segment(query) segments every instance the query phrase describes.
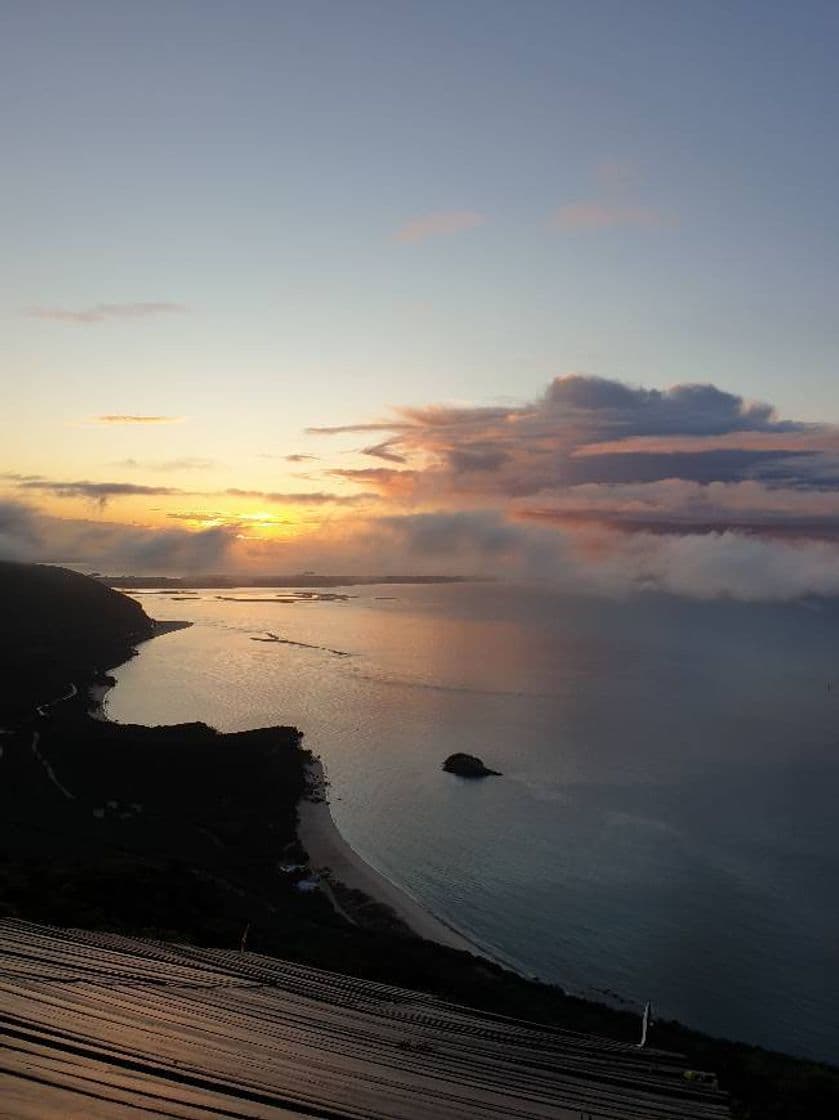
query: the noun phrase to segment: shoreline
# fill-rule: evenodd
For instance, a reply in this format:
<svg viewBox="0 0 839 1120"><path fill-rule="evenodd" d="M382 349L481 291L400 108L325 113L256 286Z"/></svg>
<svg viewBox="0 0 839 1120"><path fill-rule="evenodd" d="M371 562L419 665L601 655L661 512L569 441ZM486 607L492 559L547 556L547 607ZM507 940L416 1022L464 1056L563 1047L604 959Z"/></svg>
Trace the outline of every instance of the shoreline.
<svg viewBox="0 0 839 1120"><path fill-rule="evenodd" d="M309 789L297 802L297 838L307 853L311 870L320 871L327 887L330 881L335 881L350 889L358 891L389 909L416 937L484 958L508 970L517 971L428 910L363 859L342 836L334 821L326 794L327 782L323 766L319 758L303 763ZM88 713L93 719L111 723L106 706L108 695L116 684L98 682L87 686ZM168 633L191 627L194 623L187 621L153 620L153 632L141 644ZM327 890L331 904L347 918L332 891Z"/></svg>
<svg viewBox="0 0 839 1120"><path fill-rule="evenodd" d="M336 881L351 889L357 890L389 908L404 925L416 936L451 948L485 958L506 969L510 969L509 965L495 958L487 951L428 910L363 859L342 836L334 821L326 795L326 776L321 761L316 759L306 765L313 789L323 799L313 800L311 794L303 796L298 803L298 837L309 858L311 869L319 873L328 881Z"/></svg>
<svg viewBox="0 0 839 1120"><path fill-rule="evenodd" d="M115 679L112 683L105 683L98 681L88 685L86 691L88 702L88 714L93 720L111 722L106 710L106 701L108 695L116 685ZM149 635L136 642L138 647L155 638L177 631L192 627L195 623L184 620L160 620L150 619L153 629ZM129 662L130 658L111 668L116 669ZM135 654L139 651L135 648ZM110 677L110 672L106 675Z"/></svg>

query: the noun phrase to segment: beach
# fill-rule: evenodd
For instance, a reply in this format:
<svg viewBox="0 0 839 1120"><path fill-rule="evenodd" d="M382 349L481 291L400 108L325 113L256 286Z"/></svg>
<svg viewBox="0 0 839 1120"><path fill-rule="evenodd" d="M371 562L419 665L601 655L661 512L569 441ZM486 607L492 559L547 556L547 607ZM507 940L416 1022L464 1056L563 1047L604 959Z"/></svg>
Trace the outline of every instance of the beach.
<svg viewBox="0 0 839 1120"><path fill-rule="evenodd" d="M298 837L309 856L311 868L319 873L328 868L328 878L363 893L386 906L417 936L451 948L483 956L489 955L444 922L436 917L362 859L342 837L333 820L328 802L325 797L326 779L321 762L317 759L308 765L308 775L317 800L305 795L298 803Z"/></svg>

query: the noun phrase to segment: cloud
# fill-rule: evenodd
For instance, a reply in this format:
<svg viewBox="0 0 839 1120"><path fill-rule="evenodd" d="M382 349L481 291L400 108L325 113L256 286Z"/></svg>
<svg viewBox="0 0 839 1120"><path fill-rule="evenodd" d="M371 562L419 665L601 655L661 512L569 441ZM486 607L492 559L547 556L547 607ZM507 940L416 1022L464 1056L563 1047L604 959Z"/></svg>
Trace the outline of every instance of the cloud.
<svg viewBox="0 0 839 1120"><path fill-rule="evenodd" d="M311 461L318 461L319 457L311 454L295 453L288 454L283 457L286 461L294 463L299 463ZM274 457L272 456L261 456L264 457Z"/></svg>
<svg viewBox="0 0 839 1120"><path fill-rule="evenodd" d="M336 470L329 473L349 481L374 485L384 492L438 500L483 494L487 500L522 498L592 482L620 483L675 478L705 482L764 477L768 485L828 486L839 474L822 449L837 439L834 431L779 418L769 403L749 401L710 384L680 384L668 389L650 389L586 375L574 374L554 378L540 398L526 404L498 406L439 405L395 408L393 419L320 430L324 433L388 430L389 438L367 451L386 450L393 461L409 464L409 469ZM706 446L702 440L727 440L726 446ZM639 440L658 440L649 451ZM670 438L680 445L670 450Z"/></svg>
<svg viewBox="0 0 839 1120"><path fill-rule="evenodd" d="M0 500L0 560L24 560L40 547L41 543L34 512L26 505L17 501Z"/></svg>
<svg viewBox="0 0 839 1120"><path fill-rule="evenodd" d="M563 481L567 485L591 482L618 484L655 481L672 478L706 483L757 477L766 471L779 483L798 485L810 478L806 461L815 456L815 452L805 450L787 451L780 458L777 451L756 449L700 449L690 452L615 452L569 458L563 466ZM834 486L839 482L839 474L833 473Z"/></svg>
<svg viewBox="0 0 839 1120"><path fill-rule="evenodd" d="M474 446L463 448L451 448L446 453L447 460L454 473L460 474L472 471L496 471L509 460L509 453L499 448Z"/></svg>
<svg viewBox="0 0 839 1120"><path fill-rule="evenodd" d="M196 531L177 528L155 529L126 524L58 518L43 514L23 503L0 501L0 558L21 561L83 565L114 573L127 572L211 572L224 570L234 557L238 542L235 527L223 526Z"/></svg>
<svg viewBox="0 0 839 1120"><path fill-rule="evenodd" d="M559 590L620 596L642 592L671 594L697 599L728 598L743 601L790 600L812 595L839 596L839 545L834 541L781 541L752 537L733 531L667 536L644 532L611 533L600 528L595 539L508 523L497 511L470 511L378 518L372 529L396 540L412 563L442 566L468 572L536 577Z"/></svg>
<svg viewBox="0 0 839 1120"><path fill-rule="evenodd" d="M219 526L200 530L135 530L120 535L93 531L79 537L77 547L85 548L89 554L94 549L100 565L106 560L129 571L164 573L171 571L214 572L224 570L234 549L236 541L235 527Z"/></svg>
<svg viewBox="0 0 839 1120"><path fill-rule="evenodd" d="M624 536L595 563L588 566L588 578L592 589L623 593L640 590L662 592L701 599L727 598L744 601L781 601L816 595L839 596L839 549L835 544L821 541L780 542L727 531L693 535L659 537L645 532Z"/></svg>
<svg viewBox="0 0 839 1120"><path fill-rule="evenodd" d="M403 463L407 460L404 455L394 450L390 439L385 441L362 449L362 454L381 459L390 462Z"/></svg>
<svg viewBox="0 0 839 1120"><path fill-rule="evenodd" d="M113 466L129 469L136 469L149 470L157 472L173 472L211 469L219 465L217 461L209 458L193 457L182 457L168 460L140 460L129 458L114 462Z"/></svg>
<svg viewBox="0 0 839 1120"><path fill-rule="evenodd" d="M420 554L428 556L448 556L475 553L493 557L519 549L526 537L522 530L506 521L497 513L490 511L460 511L456 512L439 512L377 518L376 525L395 536L410 554Z"/></svg>
<svg viewBox="0 0 839 1120"><path fill-rule="evenodd" d="M169 486L110 481L96 482L85 480L68 481L7 473L0 476L12 482L16 489L29 492L45 492L61 498L87 499L104 507L109 499L119 497L199 497L217 498L222 496L249 499L278 504L309 506L355 506L379 500L379 494L370 492L343 494L324 491L290 492L278 492L237 488L229 488L223 491L202 492Z"/></svg>
<svg viewBox="0 0 839 1120"><path fill-rule="evenodd" d="M38 478L31 480L17 482L20 489L31 491L45 491L62 498L82 498L94 501L103 506L112 497L139 496L145 497L181 495L187 492L172 487L155 486L118 482L61 481Z"/></svg>
<svg viewBox="0 0 839 1120"><path fill-rule="evenodd" d="M324 570L355 572L471 573L539 578L558 590L615 596L644 592L660 592L703 599L726 597L749 601L793 599L811 595L839 595L839 547L835 540L780 540L733 531L683 532L615 531L602 523L569 526L511 519L505 511L482 509L442 510L347 519L308 536L268 540L249 538L244 520L206 525L211 513L186 511L171 517L205 524L204 529L163 528L66 519L43 515L16 502L0 502L0 557L82 565L114 573L243 572L247 569L275 573L315 567Z"/></svg>
<svg viewBox="0 0 839 1120"><path fill-rule="evenodd" d="M100 303L84 309L72 309L50 306L38 306L30 308L26 313L29 317L44 320L77 324L99 323L110 320L146 318L156 316L188 313L189 309L184 304L169 302L151 301L120 304Z"/></svg>
<svg viewBox="0 0 839 1120"><path fill-rule="evenodd" d="M403 407L397 411L406 418L405 428L409 430L419 424L431 428L443 428L481 426L493 421L504 420L516 410L502 406L438 405L419 407Z"/></svg>
<svg viewBox="0 0 839 1120"><path fill-rule="evenodd" d="M166 513L166 517L171 520L180 521L208 526L219 525L240 529L251 527L255 524L267 526L297 524L296 519L284 518L261 512L257 514L244 514L218 510L186 510Z"/></svg>
<svg viewBox="0 0 839 1120"><path fill-rule="evenodd" d="M825 515L790 514L783 517L775 517L759 512L737 516L726 510L714 510L705 523L693 515L687 518L675 514L649 512L645 515L637 511L606 513L602 510L564 510L549 507L524 509L516 514L519 519L551 524L563 529L574 529L589 526L617 532L694 537L727 532L773 540L818 540L839 542L839 511Z"/></svg>
<svg viewBox="0 0 839 1120"><path fill-rule="evenodd" d="M335 468L320 472L321 478L340 479L345 494L324 487L296 493L235 488L200 495L215 512L194 513L196 506L182 502L172 519L226 532L216 552L229 565L243 563L275 571L343 566L346 571L468 572L541 578L566 589L614 595L649 590L702 597L787 598L810 594L839 594L839 428L779 416L770 403L751 400L710 383L651 388L577 373L554 378L535 399L487 406L458 403L393 408L391 415L317 430L322 435L377 433L363 452L384 462L364 468ZM104 502L112 496L165 497L197 493L176 488L58 480L20 474L6 477L18 496L43 492ZM72 537L52 522L49 529L51 557L61 542L82 541L88 554L120 555L116 528L98 538L89 523ZM295 506L294 520L303 531L269 538L248 531L256 518L273 524L272 513L237 513L236 507L285 515L284 506ZM4 548L28 526L30 543L44 540L43 517L27 520L15 506L10 513ZM173 556L188 555L185 544L149 536L146 557L170 542ZM235 511L222 514L227 499Z"/></svg>
<svg viewBox="0 0 839 1120"><path fill-rule="evenodd" d="M185 417L166 415L120 414L103 414L92 418L95 423L109 425L147 425L179 423L184 421Z"/></svg>
<svg viewBox="0 0 839 1120"><path fill-rule="evenodd" d="M608 379L578 374L555 377L548 387L540 406L546 414L587 414L593 423L600 426L604 435L614 437L617 429L624 435L676 434L683 435L717 435L731 432L752 431L790 432L806 430L807 425L778 420L771 405L761 402L748 402L742 396L722 390L709 383L679 384L665 390L643 388Z"/></svg>
<svg viewBox="0 0 839 1120"><path fill-rule="evenodd" d="M390 504L448 511L482 507L512 521L592 539L597 527L610 532L613 541L632 533L681 536L731 532L774 540L834 540L839 522L839 430L834 426L802 423L778 416L772 406L708 384L679 384L667 389L648 388L581 374L556 377L540 397L530 402L500 406L435 405L394 409L393 420L352 425L353 430L390 430L386 451L399 455L404 468L334 469L332 475L379 492Z"/></svg>
<svg viewBox="0 0 839 1120"><path fill-rule="evenodd" d="M486 221L485 215L472 211L440 211L414 217L405 223L394 235L395 240L402 243L418 243L432 237L453 235L476 227Z"/></svg>
<svg viewBox="0 0 839 1120"><path fill-rule="evenodd" d="M631 205L612 204L595 200L586 200L560 206L554 213L550 221L550 226L557 230L574 232L583 231L600 231L608 229L633 227L646 229L671 228L676 224L673 216L655 208Z"/></svg>
<svg viewBox="0 0 839 1120"><path fill-rule="evenodd" d="M353 483L374 486L378 494L389 498L407 497L413 494L417 480L420 476L418 472L410 470L400 470L385 468L364 468L360 469L339 468L328 471L330 475Z"/></svg>
<svg viewBox="0 0 839 1120"><path fill-rule="evenodd" d="M186 510L165 513L168 519L180 521L209 523L210 522L220 522L230 525L237 525L241 523L241 518L228 512L216 510Z"/></svg>
<svg viewBox="0 0 839 1120"><path fill-rule="evenodd" d="M268 492L264 491L230 488L224 491L227 496L256 499L273 503L310 506L321 505L356 505L366 502L378 500L378 495L373 493L339 494L321 491L311 492Z"/></svg>
<svg viewBox="0 0 839 1120"><path fill-rule="evenodd" d="M321 435L332 435L350 433L375 432L379 431L390 432L398 430L405 430L411 427L409 423L395 420L391 422L378 422L331 426L322 426L308 427L304 429L306 434Z"/></svg>

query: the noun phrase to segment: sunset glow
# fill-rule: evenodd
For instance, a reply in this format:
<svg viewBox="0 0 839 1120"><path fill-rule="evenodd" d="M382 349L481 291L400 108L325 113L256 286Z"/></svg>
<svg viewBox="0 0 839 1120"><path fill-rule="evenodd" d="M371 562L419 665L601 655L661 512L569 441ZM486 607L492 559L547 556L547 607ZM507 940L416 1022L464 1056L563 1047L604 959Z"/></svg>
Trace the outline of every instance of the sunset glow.
<svg viewBox="0 0 839 1120"><path fill-rule="evenodd" d="M604 24L603 13L572 4L562 22L555 6L536 4L525 49L512 6L487 4L486 42L511 44L494 62L464 50L470 22L432 6L377 11L375 36L363 34L368 5L330 6L327 35L310 5L253 5L247 30L221 5L201 12L203 43L230 51L227 79L201 63L190 3L99 23L96 6L81 4L71 22L55 7L62 48L50 69L39 64L40 22L18 6L13 17L16 48L5 61L22 106L7 135L12 206L5 255L6 405L2 415L3 554L108 570L464 572L529 576L616 592L650 584L698 594L745 592L734 572L755 564L750 593L787 596L835 588L839 554L839 402L834 381L837 251L821 231L836 221L835 201L809 184L835 178L835 146L799 129L795 160L782 137L825 100L816 84L788 87L778 100L768 44L782 38L799 72L813 73L817 36L795 41L777 9L756 28L741 8L719 15L726 33L712 36L698 13L640 5L634 17ZM721 116L707 101L710 70L740 107L737 117ZM690 578L673 568L688 538L705 561ZM62 181L55 222L38 200L41 182ZM156 53L164 22L173 57Z"/></svg>

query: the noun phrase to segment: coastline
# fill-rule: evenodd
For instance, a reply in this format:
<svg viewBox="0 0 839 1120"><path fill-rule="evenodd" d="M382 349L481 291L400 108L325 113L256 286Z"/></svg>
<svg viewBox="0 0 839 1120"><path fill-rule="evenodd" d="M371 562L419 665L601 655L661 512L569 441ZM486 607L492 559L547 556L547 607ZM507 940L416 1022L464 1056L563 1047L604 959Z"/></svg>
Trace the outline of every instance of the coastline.
<svg viewBox="0 0 839 1120"><path fill-rule="evenodd" d="M509 965L499 960L432 913L361 858L343 837L335 824L326 795L327 781L322 763L316 758L305 764L308 791L297 803L297 837L308 855L311 868L320 872L326 887L331 882L337 882L350 889L358 891L386 907L417 937L457 950L485 958L509 970ZM98 682L87 686L88 714L95 720L111 722L106 710L107 696L115 684ZM143 642L194 625L188 621L152 620L154 630ZM350 921L331 890L327 890L331 904Z"/></svg>
<svg viewBox="0 0 839 1120"><path fill-rule="evenodd" d="M326 784L324 769L319 759L307 764L307 774L319 798L315 801L311 795L304 795L298 803L298 837L309 858L310 866L328 880L336 881L385 905L418 937L458 950L493 960L487 952L426 909L360 857L343 837L334 822L325 792Z"/></svg>
<svg viewBox="0 0 839 1120"><path fill-rule="evenodd" d="M88 702L88 715L93 719L99 721L110 721L106 711L106 700L109 693L115 686L115 682L111 677L111 683L105 683L98 681L88 685L86 691ZM150 619L153 628L151 633L137 641L138 646L146 642L169 633L192 627L195 623L184 620L160 620ZM111 668L119 668L119 665ZM123 661L120 665L127 663Z"/></svg>
<svg viewBox="0 0 839 1120"><path fill-rule="evenodd" d="M152 619L154 630L153 636L159 636L166 633L191 627L194 623L188 620L160 620Z"/></svg>

